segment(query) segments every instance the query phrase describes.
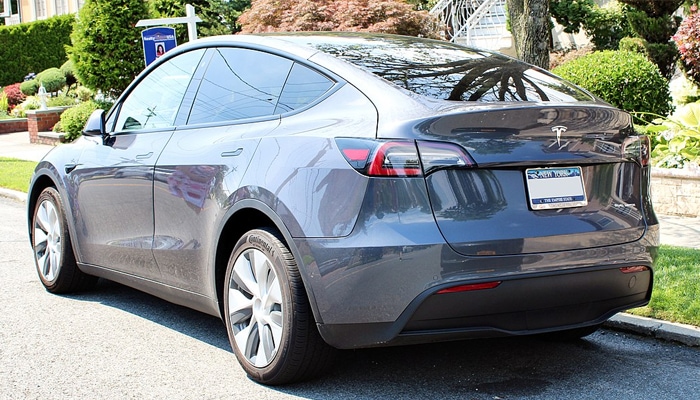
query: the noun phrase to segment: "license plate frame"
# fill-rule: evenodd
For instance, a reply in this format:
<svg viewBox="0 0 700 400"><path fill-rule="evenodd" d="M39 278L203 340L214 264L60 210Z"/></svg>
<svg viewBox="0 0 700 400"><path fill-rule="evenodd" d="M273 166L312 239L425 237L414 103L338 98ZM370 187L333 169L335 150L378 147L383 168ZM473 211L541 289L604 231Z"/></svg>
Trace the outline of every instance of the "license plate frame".
<svg viewBox="0 0 700 400"><path fill-rule="evenodd" d="M545 168L530 168L525 170L525 176L528 192L528 201L532 210L562 209L567 208L582 207L588 204L583 177L583 172L581 167L549 167Z"/></svg>

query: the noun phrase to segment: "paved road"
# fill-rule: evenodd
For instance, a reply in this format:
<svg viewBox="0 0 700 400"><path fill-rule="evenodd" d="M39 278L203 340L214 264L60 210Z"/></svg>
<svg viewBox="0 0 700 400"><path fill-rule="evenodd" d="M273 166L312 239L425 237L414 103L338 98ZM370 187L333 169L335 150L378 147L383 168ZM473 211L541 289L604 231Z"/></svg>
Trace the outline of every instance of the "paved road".
<svg viewBox="0 0 700 400"><path fill-rule="evenodd" d="M259 399L300 398L321 399L374 398L401 399L425 398L448 399L665 399L696 398L700 390L700 350L604 330L574 344L551 343L533 339L479 340L431 345L341 352L336 368L321 380L282 388L269 388L255 384L246 378L237 364L227 342L225 330L219 320L160 300L114 283L103 281L95 292L73 296L55 296L44 291L36 276L27 239L23 204L0 197L0 307L0 399Z"/></svg>

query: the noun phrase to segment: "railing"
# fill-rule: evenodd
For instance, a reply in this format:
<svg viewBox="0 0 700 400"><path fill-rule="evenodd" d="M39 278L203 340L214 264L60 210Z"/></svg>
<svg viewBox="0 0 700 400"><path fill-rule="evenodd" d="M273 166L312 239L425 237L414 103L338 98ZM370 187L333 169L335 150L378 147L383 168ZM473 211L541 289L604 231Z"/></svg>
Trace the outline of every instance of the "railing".
<svg viewBox="0 0 700 400"><path fill-rule="evenodd" d="M445 38L452 41L460 41L469 44L477 44L483 47L496 48L501 47L501 42L503 38L509 37L506 27L506 21L505 0L440 0L429 12L438 18L447 26L444 34Z"/></svg>

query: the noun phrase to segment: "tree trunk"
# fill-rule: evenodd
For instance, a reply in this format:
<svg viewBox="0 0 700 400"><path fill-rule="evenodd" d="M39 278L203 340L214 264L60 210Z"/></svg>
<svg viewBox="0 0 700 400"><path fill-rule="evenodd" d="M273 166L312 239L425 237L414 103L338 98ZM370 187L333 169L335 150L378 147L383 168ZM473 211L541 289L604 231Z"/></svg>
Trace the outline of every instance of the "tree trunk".
<svg viewBox="0 0 700 400"><path fill-rule="evenodd" d="M507 5L510 22L511 30L517 55L519 59L545 69L549 69L549 49L550 27L549 0L507 0Z"/></svg>

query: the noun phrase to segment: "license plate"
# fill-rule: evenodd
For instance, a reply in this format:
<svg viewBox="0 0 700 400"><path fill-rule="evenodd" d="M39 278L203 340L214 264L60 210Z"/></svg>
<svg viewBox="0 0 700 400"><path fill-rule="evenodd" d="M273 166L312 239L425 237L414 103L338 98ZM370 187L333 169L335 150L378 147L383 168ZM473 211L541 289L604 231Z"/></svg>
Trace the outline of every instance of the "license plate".
<svg viewBox="0 0 700 400"><path fill-rule="evenodd" d="M530 207L534 210L567 208L584 206L588 204L583 183L582 172L581 167L567 167L565 168L534 168L526 170L526 178L528 190Z"/></svg>

